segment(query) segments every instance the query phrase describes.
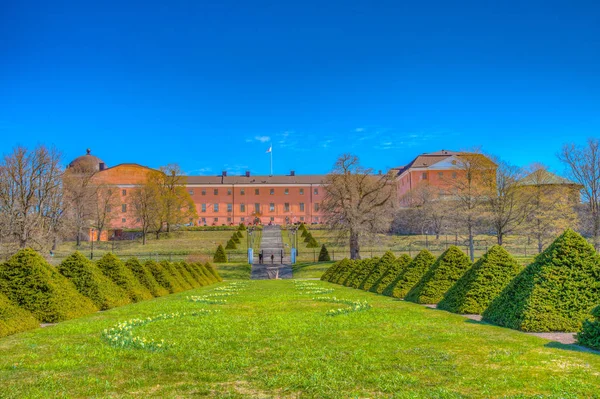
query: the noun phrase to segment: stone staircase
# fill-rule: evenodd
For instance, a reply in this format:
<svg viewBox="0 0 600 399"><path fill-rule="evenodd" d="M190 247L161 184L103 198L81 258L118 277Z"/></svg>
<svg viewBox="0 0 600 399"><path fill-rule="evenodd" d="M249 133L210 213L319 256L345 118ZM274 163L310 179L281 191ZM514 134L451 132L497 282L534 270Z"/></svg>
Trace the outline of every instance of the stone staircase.
<svg viewBox="0 0 600 399"><path fill-rule="evenodd" d="M282 240L281 230L280 226L263 226L262 236L260 249L254 257L251 274L251 279L287 279L292 278L292 271L289 250L286 254ZM259 263L259 254L263 253L263 258L262 263Z"/></svg>

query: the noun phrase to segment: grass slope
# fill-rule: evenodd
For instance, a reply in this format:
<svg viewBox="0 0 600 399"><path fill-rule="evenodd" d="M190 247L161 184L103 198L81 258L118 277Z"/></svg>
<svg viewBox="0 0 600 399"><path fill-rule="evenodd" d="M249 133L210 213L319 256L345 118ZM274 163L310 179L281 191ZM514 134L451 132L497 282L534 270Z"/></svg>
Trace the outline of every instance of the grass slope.
<svg viewBox="0 0 600 399"><path fill-rule="evenodd" d="M569 229L560 236L511 282L501 294L490 305L483 314L484 319L493 323L511 328L535 332L558 331L576 332L580 330L584 320L590 318L592 309L600 303L600 258L592 246L579 234Z"/></svg>
<svg viewBox="0 0 600 399"><path fill-rule="evenodd" d="M423 278L409 291L404 300L425 304L436 304L442 299L444 294L452 287L472 265L467 255L455 246L450 246L436 261L427 272Z"/></svg>
<svg viewBox="0 0 600 399"><path fill-rule="evenodd" d="M438 304L437 308L463 314L481 314L523 268L524 267L501 246L495 245L480 259L451 287Z"/></svg>
<svg viewBox="0 0 600 399"><path fill-rule="evenodd" d="M314 282L319 287L335 289L331 295L341 299L367 301L373 309L334 317L325 315L335 304L313 301L312 296L296 290L292 281L249 281L247 287L227 298L227 305L203 305L186 300L187 295L211 295L220 284L109 310L48 328L29 331L0 339L0 378L3 398L165 397L264 398L430 398L590 398L598 396L598 375L600 356L507 329L467 321L461 316L319 281ZM133 329L136 335L149 339L164 339L172 346L162 351L120 349L107 345L101 338L101 331L124 321L199 309L219 309L216 314L161 321Z"/></svg>

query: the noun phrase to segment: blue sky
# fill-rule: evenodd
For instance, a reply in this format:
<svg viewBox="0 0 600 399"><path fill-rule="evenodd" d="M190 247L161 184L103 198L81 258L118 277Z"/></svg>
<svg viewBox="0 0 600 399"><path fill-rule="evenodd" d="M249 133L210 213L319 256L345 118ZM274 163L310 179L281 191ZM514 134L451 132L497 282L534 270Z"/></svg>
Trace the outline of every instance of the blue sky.
<svg viewBox="0 0 600 399"><path fill-rule="evenodd" d="M63 151L66 161L84 153L88 147L109 165L133 162L155 167L176 161L188 174L242 173L247 169L256 174L269 173L268 146L273 144L275 173L327 173L339 153L356 153L366 165L380 170L405 164L421 152L479 147L521 167L536 161L548 164L554 171L563 171L555 156L564 142L584 143L587 137L600 137L600 3L591 1L409 1L307 1L297 2L171 1L33 2L0 0L0 152L7 153L16 145L52 144Z"/></svg>

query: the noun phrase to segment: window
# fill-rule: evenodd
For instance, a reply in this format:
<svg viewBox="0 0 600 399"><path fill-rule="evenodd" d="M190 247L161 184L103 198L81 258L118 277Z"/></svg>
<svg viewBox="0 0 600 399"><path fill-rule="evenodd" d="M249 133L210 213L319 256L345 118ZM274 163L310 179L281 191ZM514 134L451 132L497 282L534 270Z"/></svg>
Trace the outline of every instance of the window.
<svg viewBox="0 0 600 399"><path fill-rule="evenodd" d="M452 178L455 179L457 178L457 173L456 172L452 172Z"/></svg>
<svg viewBox="0 0 600 399"><path fill-rule="evenodd" d="M304 195L304 189L302 188L299 189L299 194L302 195Z"/></svg>
<svg viewBox="0 0 600 399"><path fill-rule="evenodd" d="M228 223L231 223L231 217L228 217L227 220Z"/></svg>
<svg viewBox="0 0 600 399"><path fill-rule="evenodd" d="M304 221L304 217L302 215L300 218L301 223L302 222Z"/></svg>
<svg viewBox="0 0 600 399"><path fill-rule="evenodd" d="M233 205L230 203L228 203L227 206L227 212L232 212L233 208Z"/></svg>
<svg viewBox="0 0 600 399"><path fill-rule="evenodd" d="M284 206L284 210L285 212L289 212L290 208L289 203L285 203Z"/></svg>
<svg viewBox="0 0 600 399"><path fill-rule="evenodd" d="M232 194L232 190L230 189L227 190L227 195L231 195Z"/></svg>
<svg viewBox="0 0 600 399"><path fill-rule="evenodd" d="M112 212L112 208L111 205L106 205L106 211L107 213L111 213Z"/></svg>
<svg viewBox="0 0 600 399"><path fill-rule="evenodd" d="M270 203L269 207L269 211L272 212L276 211L275 210L275 205L274 203Z"/></svg>
<svg viewBox="0 0 600 399"><path fill-rule="evenodd" d="M270 195L274 195L275 194L275 190L274 189L270 189Z"/></svg>
<svg viewBox="0 0 600 399"><path fill-rule="evenodd" d="M201 212L206 212L206 203L202 203L201 206Z"/></svg>
<svg viewBox="0 0 600 399"><path fill-rule="evenodd" d="M317 223L318 223L319 219L318 217L314 217L314 222Z"/></svg>
<svg viewBox="0 0 600 399"><path fill-rule="evenodd" d="M241 189L240 191L240 195L245 195L245 189Z"/></svg>
<svg viewBox="0 0 600 399"><path fill-rule="evenodd" d="M127 212L127 204L122 204L122 212L125 212L123 213Z"/></svg>
<svg viewBox="0 0 600 399"><path fill-rule="evenodd" d="M274 217L272 215L270 218L270 221L274 221Z"/></svg>
<svg viewBox="0 0 600 399"><path fill-rule="evenodd" d="M204 217L201 218L201 223L204 224L206 224L206 218Z"/></svg>
<svg viewBox="0 0 600 399"><path fill-rule="evenodd" d="M260 204L258 203L253 204L255 205L255 213L260 213Z"/></svg>
<svg viewBox="0 0 600 399"><path fill-rule="evenodd" d="M243 222L245 221L245 217L241 217L240 219L242 223Z"/></svg>
<svg viewBox="0 0 600 399"><path fill-rule="evenodd" d="M127 191L125 190L127 189L123 189L122 192L122 196L126 196Z"/></svg>
<svg viewBox="0 0 600 399"><path fill-rule="evenodd" d="M245 204L243 203L241 204L240 205L240 212L245 212Z"/></svg>
<svg viewBox="0 0 600 399"><path fill-rule="evenodd" d="M439 178L443 178L443 172L438 172L438 176Z"/></svg>
<svg viewBox="0 0 600 399"><path fill-rule="evenodd" d="M289 189L286 188L284 191L284 194L287 195L289 194Z"/></svg>
<svg viewBox="0 0 600 399"><path fill-rule="evenodd" d="M189 190L189 194L192 195L194 194L194 190Z"/></svg>
<svg viewBox="0 0 600 399"><path fill-rule="evenodd" d="M319 211L319 203L314 203L314 211L317 212Z"/></svg>
<svg viewBox="0 0 600 399"><path fill-rule="evenodd" d="M214 210L214 212L218 212L219 210L219 204L217 203L215 203L213 208Z"/></svg>
<svg viewBox="0 0 600 399"><path fill-rule="evenodd" d="M215 217L214 220L214 222L218 222L218 217Z"/></svg>
<svg viewBox="0 0 600 399"><path fill-rule="evenodd" d="M214 195L218 195L218 189L214 189Z"/></svg>
<svg viewBox="0 0 600 399"><path fill-rule="evenodd" d="M126 218L122 218L122 223L126 223Z"/></svg>
<svg viewBox="0 0 600 399"><path fill-rule="evenodd" d="M423 171L421 179L423 180L427 180L427 174L428 173L424 172Z"/></svg>
<svg viewBox="0 0 600 399"><path fill-rule="evenodd" d="M305 208L305 204L304 203L300 203L299 206L301 212L304 212Z"/></svg>
<svg viewBox="0 0 600 399"><path fill-rule="evenodd" d="M259 195L260 190L259 189L255 189L255 195Z"/></svg>
<svg viewBox="0 0 600 399"><path fill-rule="evenodd" d="M315 188L314 191L314 195L318 195L318 188Z"/></svg>
<svg viewBox="0 0 600 399"><path fill-rule="evenodd" d="M204 195L202 196L206 195L206 191L204 188L201 192L201 195Z"/></svg>

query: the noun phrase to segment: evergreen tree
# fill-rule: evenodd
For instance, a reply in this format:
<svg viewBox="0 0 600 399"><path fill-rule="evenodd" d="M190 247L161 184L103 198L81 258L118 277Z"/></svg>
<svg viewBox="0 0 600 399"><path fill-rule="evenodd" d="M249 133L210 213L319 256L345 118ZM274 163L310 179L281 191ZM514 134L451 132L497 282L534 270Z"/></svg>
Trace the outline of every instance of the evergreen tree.
<svg viewBox="0 0 600 399"><path fill-rule="evenodd" d="M374 283L370 290L371 292L375 292L381 295L385 289L403 273L406 269L408 265L412 260L407 254L402 254L395 260L385 273L381 276L379 280Z"/></svg>
<svg viewBox="0 0 600 399"><path fill-rule="evenodd" d="M369 291L381 277L392 265L396 259L394 255L391 251L387 251L378 261L373 264L371 269L369 273L366 277L361 283L358 288Z"/></svg>
<svg viewBox="0 0 600 399"><path fill-rule="evenodd" d="M389 284L383 291L383 295L391 296L397 298L404 298L409 291L418 283L435 261L435 257L427 250L422 250L408 265L403 273L399 274L396 279Z"/></svg>
<svg viewBox="0 0 600 399"><path fill-rule="evenodd" d="M331 259L327 249L325 245L323 244L321 247L320 253L319 254L318 261L322 262L323 261L330 261Z"/></svg>

